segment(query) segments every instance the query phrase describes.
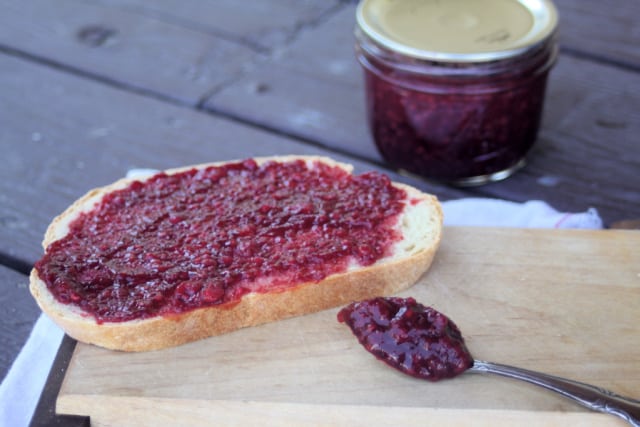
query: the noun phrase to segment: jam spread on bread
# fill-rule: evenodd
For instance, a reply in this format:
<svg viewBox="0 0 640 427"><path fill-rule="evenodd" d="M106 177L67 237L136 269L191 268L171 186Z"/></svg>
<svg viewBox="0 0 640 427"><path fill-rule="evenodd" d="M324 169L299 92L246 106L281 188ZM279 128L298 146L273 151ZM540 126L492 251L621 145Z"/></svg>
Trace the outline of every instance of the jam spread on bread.
<svg viewBox="0 0 640 427"><path fill-rule="evenodd" d="M473 359L465 345L464 340L457 326L443 314L430 307L426 307L412 298L380 297L369 300L352 303L341 310L338 314L338 320L348 325L361 344L376 357L391 366L405 373L418 378L435 381L456 376L473 366Z"/></svg>
<svg viewBox="0 0 640 427"><path fill-rule="evenodd" d="M339 167L317 162L311 167L301 160L258 164L252 160L170 174L160 173L142 182L136 180L123 189L108 192L91 211L82 213L70 223L68 235L48 245L44 256L35 266L39 276L59 302L77 305L100 322L117 322L174 314L212 305L233 306L248 292L269 292L288 289L294 283L317 282L332 274L346 271L352 263L370 265L391 252L392 244L401 237L395 226L405 204L406 192L392 185L387 176L373 172L354 176Z"/></svg>

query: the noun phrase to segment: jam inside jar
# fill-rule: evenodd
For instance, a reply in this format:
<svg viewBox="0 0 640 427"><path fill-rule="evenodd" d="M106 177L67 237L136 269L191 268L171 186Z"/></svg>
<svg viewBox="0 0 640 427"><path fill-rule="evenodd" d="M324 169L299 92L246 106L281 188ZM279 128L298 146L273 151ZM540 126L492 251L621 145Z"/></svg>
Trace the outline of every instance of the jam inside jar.
<svg viewBox="0 0 640 427"><path fill-rule="evenodd" d="M360 24L356 29L356 55L364 71L368 121L374 141L383 158L396 168L431 179L461 186L482 184L506 178L524 165L526 155L536 140L541 119L548 73L555 62L557 54L555 31L533 44L506 52L488 52L483 55L463 54L414 56L379 42Z"/></svg>

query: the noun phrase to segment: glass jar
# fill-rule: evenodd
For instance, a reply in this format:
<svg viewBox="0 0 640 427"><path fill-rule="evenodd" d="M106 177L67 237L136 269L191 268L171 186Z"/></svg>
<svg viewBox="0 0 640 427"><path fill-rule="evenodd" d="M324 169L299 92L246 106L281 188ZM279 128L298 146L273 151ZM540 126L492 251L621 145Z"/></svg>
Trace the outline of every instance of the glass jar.
<svg viewBox="0 0 640 427"><path fill-rule="evenodd" d="M364 71L369 124L375 143L384 159L397 168L429 178L457 185L477 185L506 178L525 164L526 155L536 140L543 107L547 75L557 56L556 30L557 12L549 0L448 0L444 2L432 0L365 0L357 8L356 55Z"/></svg>

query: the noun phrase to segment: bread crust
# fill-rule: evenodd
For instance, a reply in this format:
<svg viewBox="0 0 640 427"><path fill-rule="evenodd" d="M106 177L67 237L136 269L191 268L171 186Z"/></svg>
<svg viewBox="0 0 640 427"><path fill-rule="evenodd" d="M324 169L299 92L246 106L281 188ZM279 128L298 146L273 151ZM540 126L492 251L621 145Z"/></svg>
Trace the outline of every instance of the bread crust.
<svg viewBox="0 0 640 427"><path fill-rule="evenodd" d="M404 184L394 183L397 187L404 189L412 203L407 203L398 225L403 229L403 240L394 247L394 253L370 266L351 268L345 272L331 275L318 282L303 283L278 291L262 293L253 292L243 296L240 301L170 315L123 322L97 322L90 314L82 312L77 306L58 303L34 268L30 276L30 290L41 309L69 335L77 340L115 350L130 351L149 351L175 346L242 328L319 311L376 296L389 295L410 287L429 267L440 242L442 231L442 210L436 198ZM68 234L68 224L82 212L90 210L109 192L125 187L135 179L125 178L105 187L91 190L52 221L45 234L43 248ZM352 171L352 166L323 157L309 156L274 156L254 159L259 163L270 161L285 162L300 159L309 162L319 161ZM202 168L228 162L219 162L168 170L164 172L171 174L194 168Z"/></svg>

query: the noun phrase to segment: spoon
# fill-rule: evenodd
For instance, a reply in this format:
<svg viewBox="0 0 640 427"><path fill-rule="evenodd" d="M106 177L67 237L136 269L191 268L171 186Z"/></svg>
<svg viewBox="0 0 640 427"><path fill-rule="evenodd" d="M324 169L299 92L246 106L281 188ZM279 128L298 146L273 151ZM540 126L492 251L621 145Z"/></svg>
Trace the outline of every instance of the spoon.
<svg viewBox="0 0 640 427"><path fill-rule="evenodd" d="M473 365L468 372L491 373L528 382L560 394L591 410L615 415L625 420L634 427L640 427L640 401L615 394L608 390L591 385L556 376L501 364L478 360L474 360Z"/></svg>
<svg viewBox="0 0 640 427"><path fill-rule="evenodd" d="M442 313L418 303L412 298L379 298L352 303L338 312L338 320L348 325L361 344L377 358L406 374L422 379L437 381L456 376L464 372L489 373L524 381L558 393L589 409L617 416L625 420L633 426L640 427L640 401L618 395L610 391L591 385L551 375L506 365L474 359L464 344L464 340L457 326Z"/></svg>

